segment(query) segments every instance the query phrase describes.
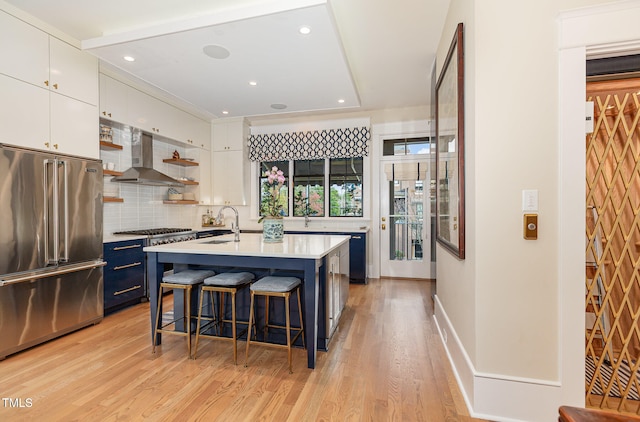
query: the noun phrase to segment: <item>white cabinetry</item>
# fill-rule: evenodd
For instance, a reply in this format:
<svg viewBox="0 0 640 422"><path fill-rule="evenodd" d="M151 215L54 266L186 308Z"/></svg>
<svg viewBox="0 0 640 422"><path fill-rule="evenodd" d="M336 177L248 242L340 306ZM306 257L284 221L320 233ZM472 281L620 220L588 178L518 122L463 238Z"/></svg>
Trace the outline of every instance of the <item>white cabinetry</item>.
<svg viewBox="0 0 640 422"><path fill-rule="evenodd" d="M3 94L0 98L0 141L33 148L48 150L95 158L99 158L97 105L98 101L98 82L97 59L0 10L0 54L3 58L0 62L0 84Z"/></svg>
<svg viewBox="0 0 640 422"><path fill-rule="evenodd" d="M250 176L247 149L247 136L250 128L244 119L232 119L224 121L212 123L212 173L213 205L248 205L250 188L249 182Z"/></svg>
<svg viewBox="0 0 640 422"><path fill-rule="evenodd" d="M192 115L139 90L116 81L104 75L101 75L101 111L102 117L117 121L172 140L181 142L187 146L201 148L209 150L211 133L209 122ZM112 90L120 99L111 98L108 90Z"/></svg>
<svg viewBox="0 0 640 422"><path fill-rule="evenodd" d="M127 104L128 86L121 82L103 74L99 74L100 94L100 118L123 123L127 123L128 113Z"/></svg>

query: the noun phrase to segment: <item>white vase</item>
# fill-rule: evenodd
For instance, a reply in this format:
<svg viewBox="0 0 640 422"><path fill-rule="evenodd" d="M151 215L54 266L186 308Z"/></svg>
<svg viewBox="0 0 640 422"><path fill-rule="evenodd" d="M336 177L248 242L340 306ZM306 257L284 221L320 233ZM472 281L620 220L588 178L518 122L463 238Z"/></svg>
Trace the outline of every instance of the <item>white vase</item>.
<svg viewBox="0 0 640 422"><path fill-rule="evenodd" d="M282 218L266 217L263 220L263 241L267 243L271 243L282 242L284 233L283 220Z"/></svg>

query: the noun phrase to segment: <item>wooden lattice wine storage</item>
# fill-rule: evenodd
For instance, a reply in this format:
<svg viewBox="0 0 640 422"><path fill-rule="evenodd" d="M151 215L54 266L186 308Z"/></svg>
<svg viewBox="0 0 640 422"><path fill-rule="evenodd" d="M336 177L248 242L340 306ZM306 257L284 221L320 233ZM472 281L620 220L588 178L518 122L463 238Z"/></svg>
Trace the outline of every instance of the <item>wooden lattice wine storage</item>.
<svg viewBox="0 0 640 422"><path fill-rule="evenodd" d="M587 100L594 102L594 132L586 136L586 273L585 282L586 330L586 406L616 410L620 412L640 414L640 211L640 78L627 78L613 81L587 82Z"/></svg>

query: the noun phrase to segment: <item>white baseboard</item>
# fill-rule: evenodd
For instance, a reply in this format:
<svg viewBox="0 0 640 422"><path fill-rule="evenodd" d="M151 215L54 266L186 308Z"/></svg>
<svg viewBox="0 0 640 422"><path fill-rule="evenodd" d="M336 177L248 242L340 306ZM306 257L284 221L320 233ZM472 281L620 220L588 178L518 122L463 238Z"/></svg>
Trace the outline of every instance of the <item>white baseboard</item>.
<svg viewBox="0 0 640 422"><path fill-rule="evenodd" d="M435 308L434 317L444 346L471 416L478 418L499 421L519 422L524 421L548 421L557 420L561 397L561 383L554 381L512 377L507 375L482 373L476 371L445 311L436 294L434 298Z"/></svg>

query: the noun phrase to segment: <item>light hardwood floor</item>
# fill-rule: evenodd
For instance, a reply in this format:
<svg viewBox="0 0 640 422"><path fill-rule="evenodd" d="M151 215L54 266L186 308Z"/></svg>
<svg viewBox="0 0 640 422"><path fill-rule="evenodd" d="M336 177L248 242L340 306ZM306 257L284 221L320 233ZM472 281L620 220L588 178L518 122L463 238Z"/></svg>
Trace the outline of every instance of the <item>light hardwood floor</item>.
<svg viewBox="0 0 640 422"><path fill-rule="evenodd" d="M244 342L239 342L239 365L232 365L232 343L202 339L196 360L187 359L185 337L165 336L155 355L151 353L149 303L140 304L107 317L101 323L9 357L0 363L0 421L36 420L41 421L121 421L140 420L163 421L176 420L231 421L476 421L469 415L435 328L430 281L374 279L367 285L351 285L349 300L329 352L319 352L316 370L306 369L306 352L300 349L294 351L293 374L288 373L286 351L258 346L250 348L249 367L244 367ZM23 407L11 407L5 398L20 399Z"/></svg>

